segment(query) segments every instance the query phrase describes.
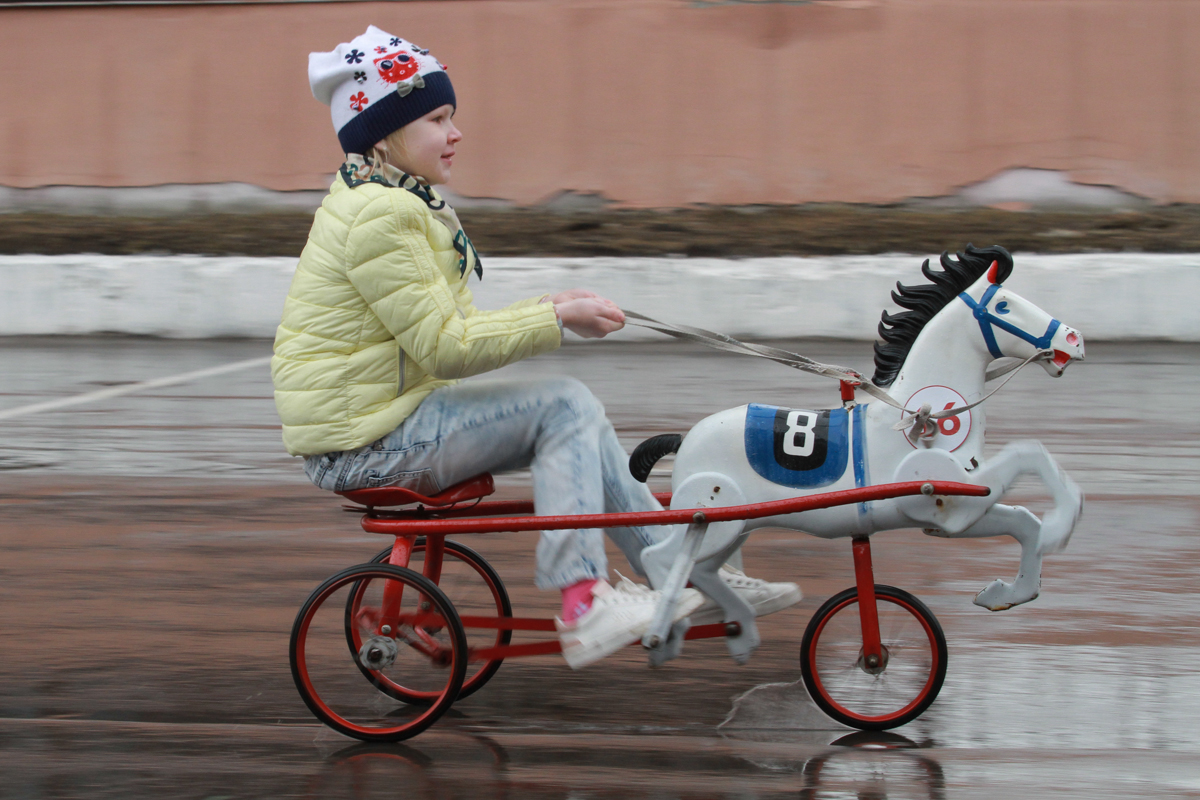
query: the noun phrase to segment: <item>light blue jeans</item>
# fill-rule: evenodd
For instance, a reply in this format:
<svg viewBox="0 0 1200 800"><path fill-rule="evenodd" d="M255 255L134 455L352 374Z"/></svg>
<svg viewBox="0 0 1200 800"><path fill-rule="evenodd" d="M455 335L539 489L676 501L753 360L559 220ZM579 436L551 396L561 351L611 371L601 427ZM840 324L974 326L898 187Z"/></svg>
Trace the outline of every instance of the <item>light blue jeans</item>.
<svg viewBox="0 0 1200 800"><path fill-rule="evenodd" d="M360 449L307 457L304 471L318 487L335 491L398 485L429 496L480 473L531 467L536 514L557 515L656 510L662 509L645 484L636 481L628 471L628 459L600 403L583 384L572 378L554 378L531 381L474 381L434 390L395 431ZM600 529L542 531L536 551L536 585L541 589L563 588L587 579L606 578L607 563ZM645 575L640 559L641 550L670 534L667 527L606 529L638 575Z"/></svg>

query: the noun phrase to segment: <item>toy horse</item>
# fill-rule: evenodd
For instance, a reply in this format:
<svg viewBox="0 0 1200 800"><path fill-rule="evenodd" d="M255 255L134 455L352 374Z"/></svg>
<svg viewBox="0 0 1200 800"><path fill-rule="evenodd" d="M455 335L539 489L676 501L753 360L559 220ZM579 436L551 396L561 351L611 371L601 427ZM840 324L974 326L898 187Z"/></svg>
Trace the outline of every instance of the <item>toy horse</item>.
<svg viewBox="0 0 1200 800"><path fill-rule="evenodd" d="M753 634L733 652L742 661L758 642L752 610L717 578L716 570L737 551L753 528L768 527L795 529L824 538L859 537L886 530L919 527L928 535L953 538L1011 535L1021 546L1020 568L1014 582L995 580L976 595L974 603L995 612L1032 600L1039 594L1042 557L1065 547L1082 509L1083 494L1038 441L1016 441L984 461L985 416L981 405L930 421L914 432L898 429L911 412L923 406L938 411L957 409L982 400L989 362L1004 357L1039 359L1050 376L1058 378L1073 361L1084 359L1083 336L1002 285L1012 272L1012 257L1002 247L968 248L955 259L941 255L942 272L921 266L929 285L898 286L892 297L905 310L894 315L884 312L878 331L885 342L875 344L875 383L894 402L844 403L843 407L816 411L751 404L717 413L701 421L682 438L673 469L671 508L700 508L762 502L810 493L913 480L949 480L988 486L989 497L904 497L759 519L712 523L699 539L685 545L688 525L676 526L670 537L643 552L642 560L652 585L664 585L671 568L692 562L691 582L723 606L726 621L736 621ZM1054 506L1040 519L1025 508L997 503L1021 474L1037 475L1052 495ZM660 437L651 461L675 449Z"/></svg>

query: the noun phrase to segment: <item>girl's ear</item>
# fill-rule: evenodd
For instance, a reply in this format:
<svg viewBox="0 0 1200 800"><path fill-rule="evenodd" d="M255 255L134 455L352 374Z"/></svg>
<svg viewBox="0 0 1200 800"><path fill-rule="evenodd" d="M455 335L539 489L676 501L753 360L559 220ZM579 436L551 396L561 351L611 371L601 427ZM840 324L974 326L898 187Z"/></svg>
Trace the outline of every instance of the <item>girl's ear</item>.
<svg viewBox="0 0 1200 800"><path fill-rule="evenodd" d="M369 153L365 154L368 159L380 163L384 163L396 166L392 160L392 155L385 140L379 142L372 146Z"/></svg>

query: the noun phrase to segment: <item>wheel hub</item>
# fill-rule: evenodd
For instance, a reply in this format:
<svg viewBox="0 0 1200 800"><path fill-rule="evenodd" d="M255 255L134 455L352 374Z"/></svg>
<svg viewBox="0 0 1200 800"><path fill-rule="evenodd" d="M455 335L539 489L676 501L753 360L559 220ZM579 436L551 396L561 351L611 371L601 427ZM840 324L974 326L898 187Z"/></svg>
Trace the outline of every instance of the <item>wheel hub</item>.
<svg viewBox="0 0 1200 800"><path fill-rule="evenodd" d="M389 636L374 636L364 642L359 650L358 655L361 664L369 670L381 670L391 665L395 660L398 654L398 647L396 641Z"/></svg>
<svg viewBox="0 0 1200 800"><path fill-rule="evenodd" d="M889 658L889 653L886 646L881 645L880 654L867 656L861 651L856 665L865 672L872 675L876 675L880 674L886 670Z"/></svg>

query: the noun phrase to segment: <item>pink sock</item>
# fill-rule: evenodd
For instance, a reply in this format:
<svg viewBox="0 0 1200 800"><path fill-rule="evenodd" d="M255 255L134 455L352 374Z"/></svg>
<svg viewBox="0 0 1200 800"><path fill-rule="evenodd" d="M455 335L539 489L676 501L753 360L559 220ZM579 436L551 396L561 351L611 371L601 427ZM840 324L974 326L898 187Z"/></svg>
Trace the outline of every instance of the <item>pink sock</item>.
<svg viewBox="0 0 1200 800"><path fill-rule="evenodd" d="M562 612L561 619L565 622L570 622L576 620L588 611L592 604L592 589L598 581L597 579L588 579L562 589Z"/></svg>

